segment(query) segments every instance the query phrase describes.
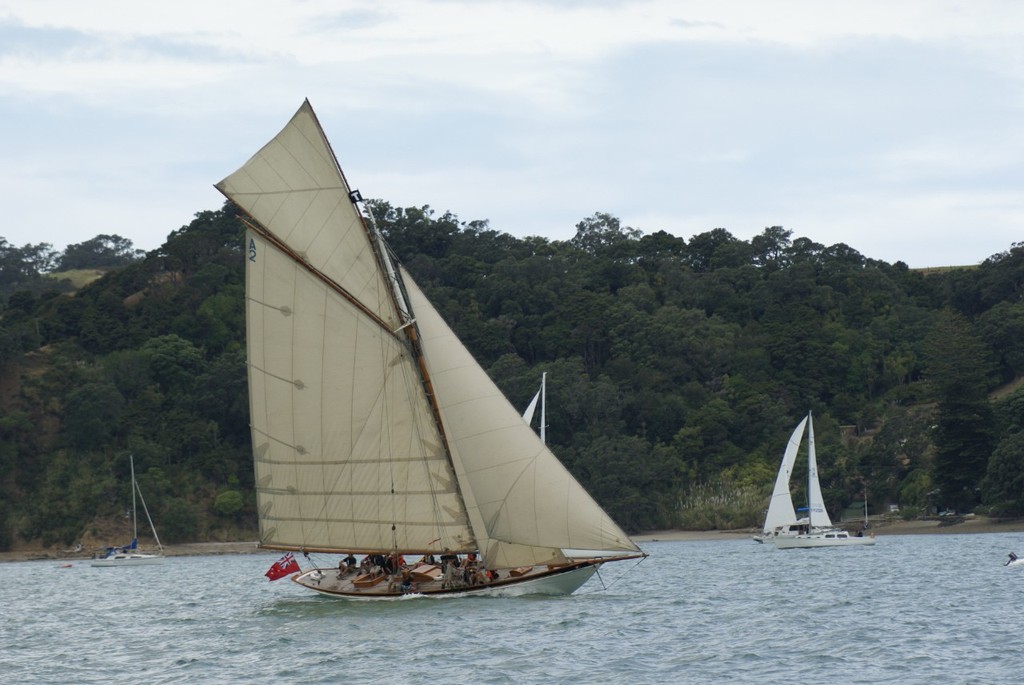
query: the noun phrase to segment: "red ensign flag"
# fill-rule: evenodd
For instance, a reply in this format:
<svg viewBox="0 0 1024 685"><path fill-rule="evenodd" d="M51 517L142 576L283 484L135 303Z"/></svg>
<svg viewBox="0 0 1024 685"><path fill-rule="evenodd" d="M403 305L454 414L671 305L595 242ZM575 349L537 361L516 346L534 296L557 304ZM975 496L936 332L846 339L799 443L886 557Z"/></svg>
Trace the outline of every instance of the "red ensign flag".
<svg viewBox="0 0 1024 685"><path fill-rule="evenodd" d="M292 553L289 552L271 566L271 567L265 574L271 582L301 570Z"/></svg>

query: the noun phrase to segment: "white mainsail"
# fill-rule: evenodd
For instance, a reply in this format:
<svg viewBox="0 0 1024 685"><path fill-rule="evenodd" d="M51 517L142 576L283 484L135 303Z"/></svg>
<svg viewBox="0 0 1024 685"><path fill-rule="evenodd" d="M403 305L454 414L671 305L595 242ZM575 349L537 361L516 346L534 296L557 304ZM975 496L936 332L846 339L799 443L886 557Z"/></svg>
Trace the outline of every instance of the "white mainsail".
<svg viewBox="0 0 1024 685"><path fill-rule="evenodd" d="M792 500L790 489L790 479L808 419L806 416L793 431L788 441L776 480L763 527L763 533L769 534L777 528L796 523L797 519Z"/></svg>
<svg viewBox="0 0 1024 685"><path fill-rule="evenodd" d="M402 333L395 333L404 324L376 257L373 243L350 197L350 192L307 101L278 136L216 187L256 220L247 237L247 330L251 420L262 545L285 549L375 551L394 550L472 550L477 546L416 365Z"/></svg>
<svg viewBox="0 0 1024 685"><path fill-rule="evenodd" d="M810 412L807 417L808 425L808 516L810 528L831 528L833 525L825 507L819 480L817 467L813 423Z"/></svg>
<svg viewBox="0 0 1024 685"><path fill-rule="evenodd" d="M216 187L248 214L246 300L250 405L261 545L279 549L370 552L482 552L489 567L510 567L564 561L564 549L639 553L638 549L541 442L462 345L405 272L401 284L380 240L367 229L350 190L307 100L277 137Z"/></svg>

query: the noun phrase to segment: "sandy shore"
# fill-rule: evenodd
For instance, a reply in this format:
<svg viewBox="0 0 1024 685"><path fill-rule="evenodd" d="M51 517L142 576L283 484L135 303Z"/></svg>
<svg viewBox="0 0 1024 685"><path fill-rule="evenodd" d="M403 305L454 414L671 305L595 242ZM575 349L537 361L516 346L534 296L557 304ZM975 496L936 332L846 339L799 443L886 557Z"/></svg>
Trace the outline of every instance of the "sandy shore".
<svg viewBox="0 0 1024 685"><path fill-rule="evenodd" d="M937 534L999 533L1024 533L1024 519L996 520L984 517L956 517L958 518L905 521L899 520L872 522L875 536ZM693 531L672 530L652 531L632 536L637 543L671 541L701 541L747 539L753 537L758 531L752 528L735 530ZM256 541L237 541L233 542L209 542L168 545L163 549L166 556L196 556L209 555L270 553L258 548ZM71 550L26 546L21 548L0 553L0 562L41 560L86 561L91 557L91 551L75 552Z"/></svg>
<svg viewBox="0 0 1024 685"><path fill-rule="evenodd" d="M255 541L239 541L235 542L211 542L164 545L164 555L169 557L178 556L191 556L264 553L268 551L259 549ZM0 553L0 562L43 560L84 561L91 559L93 550L84 550L78 553L73 550L53 548L43 548L36 546L26 546L22 548ZM154 551L148 548L141 551L148 552Z"/></svg>

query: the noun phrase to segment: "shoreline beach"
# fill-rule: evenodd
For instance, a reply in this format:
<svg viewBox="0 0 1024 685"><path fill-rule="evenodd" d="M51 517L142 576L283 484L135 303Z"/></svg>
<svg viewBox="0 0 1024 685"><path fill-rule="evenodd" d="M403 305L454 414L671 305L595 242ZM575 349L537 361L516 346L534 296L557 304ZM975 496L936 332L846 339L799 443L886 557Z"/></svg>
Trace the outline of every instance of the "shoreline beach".
<svg viewBox="0 0 1024 685"><path fill-rule="evenodd" d="M971 516L945 519L935 518L909 521L897 520L872 522L871 531L875 536L944 534L1024 533L1024 519L999 520L982 517ZM680 541L701 541L751 539L758 531L755 527L735 530L689 531L677 530L648 531L631 537L637 543ZM164 555L170 557L180 556L229 555L264 553L273 553L273 551L260 549L255 541L232 541L228 542L201 542L164 545ZM37 560L88 561L91 557L91 550L77 551L26 545L20 548L0 553L0 562L33 561Z"/></svg>
<svg viewBox="0 0 1024 685"><path fill-rule="evenodd" d="M219 555L232 555L262 553L273 553L259 548L256 541L233 541L231 542L200 542L163 545L163 553L165 557ZM47 560L73 562L78 561L88 561L93 558L94 550L86 549L79 551L55 548L45 548L37 546L25 546L20 548L0 553L0 563L7 562ZM147 547L146 552L154 551Z"/></svg>

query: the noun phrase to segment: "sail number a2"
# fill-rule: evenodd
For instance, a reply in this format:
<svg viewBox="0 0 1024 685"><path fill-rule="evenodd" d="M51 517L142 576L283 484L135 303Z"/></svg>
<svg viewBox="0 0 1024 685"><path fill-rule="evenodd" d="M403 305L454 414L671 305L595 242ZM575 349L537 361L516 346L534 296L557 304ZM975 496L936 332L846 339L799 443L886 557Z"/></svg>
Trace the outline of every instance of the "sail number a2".
<svg viewBox="0 0 1024 685"><path fill-rule="evenodd" d="M250 238L249 242L248 251L248 260L251 262L255 262L257 253L256 246L254 239Z"/></svg>

